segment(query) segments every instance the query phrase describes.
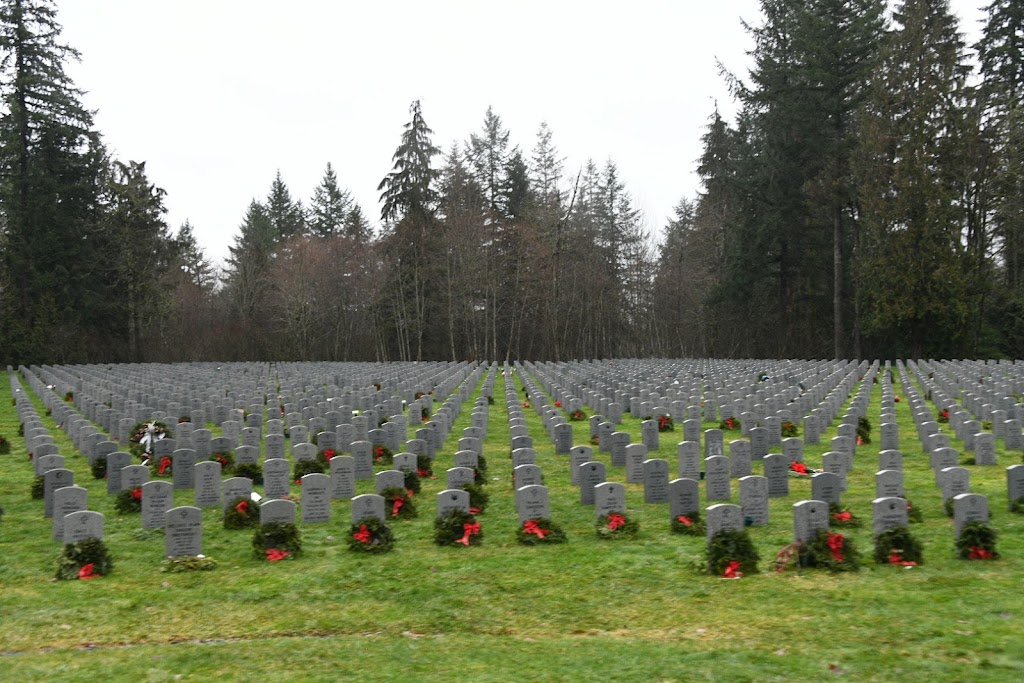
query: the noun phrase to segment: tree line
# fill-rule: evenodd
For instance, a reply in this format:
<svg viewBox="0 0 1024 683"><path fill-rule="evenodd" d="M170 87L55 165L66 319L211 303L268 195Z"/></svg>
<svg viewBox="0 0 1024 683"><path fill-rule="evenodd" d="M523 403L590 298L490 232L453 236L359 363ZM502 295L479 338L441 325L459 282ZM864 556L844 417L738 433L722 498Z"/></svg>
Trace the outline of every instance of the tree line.
<svg viewBox="0 0 1024 683"><path fill-rule="evenodd" d="M187 223L172 232L164 219L164 192L147 178L145 163L112 159L63 66L78 54L62 42L52 0L0 0L0 174L0 358L5 362L175 361L197 359L556 359L637 356L797 357L1020 357L1024 338L1024 5L1013 0L991 0L978 44L967 46L946 0L904 0L888 16L882 0L762 0L759 23L745 24L753 66L746 75L721 70L739 107L733 121L711 112L697 163L701 192L681 199L659 238L654 237L613 160L568 170L549 127L542 123L528 149L514 143L499 114L488 108L479 129L446 150L437 147L420 102L413 102L393 156L393 169L380 181L380 229L376 231L329 164L309 201L294 198L279 172L266 195L245 208L225 268L216 273Z"/></svg>

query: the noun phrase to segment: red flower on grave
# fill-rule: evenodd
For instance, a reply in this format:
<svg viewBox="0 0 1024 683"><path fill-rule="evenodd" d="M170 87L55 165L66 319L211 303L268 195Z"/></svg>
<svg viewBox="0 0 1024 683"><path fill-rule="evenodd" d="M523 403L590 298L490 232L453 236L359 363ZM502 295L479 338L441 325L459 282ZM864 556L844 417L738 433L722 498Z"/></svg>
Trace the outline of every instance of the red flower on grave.
<svg viewBox="0 0 1024 683"><path fill-rule="evenodd" d="M723 574L723 578L734 579L742 578L743 574L740 570L741 563L738 561L730 561Z"/></svg>
<svg viewBox="0 0 1024 683"><path fill-rule="evenodd" d="M852 518L852 513L849 511L840 511L832 514L832 518L837 521L844 522L849 522Z"/></svg>
<svg viewBox="0 0 1024 683"><path fill-rule="evenodd" d="M470 514L474 515L478 514L482 511L481 508L477 507L470 507L468 510Z"/></svg>
<svg viewBox="0 0 1024 683"><path fill-rule="evenodd" d="M790 470L800 475L806 476L808 473L807 467L801 462L793 461L790 466Z"/></svg>
<svg viewBox="0 0 1024 683"><path fill-rule="evenodd" d="M562 405L561 401L555 401L555 407L560 408L562 407Z"/></svg>
<svg viewBox="0 0 1024 683"><path fill-rule="evenodd" d="M429 417L425 416L421 416L421 422L424 423L429 421Z"/></svg>
<svg viewBox="0 0 1024 683"><path fill-rule="evenodd" d="M338 454L336 452L334 449L324 449L323 454L324 458L329 461Z"/></svg>
<svg viewBox="0 0 1024 683"><path fill-rule="evenodd" d="M83 580L95 578L98 578L102 575L94 573L94 563L88 563L81 567L78 573L78 579Z"/></svg>
<svg viewBox="0 0 1024 683"><path fill-rule="evenodd" d="M248 501L242 500L235 506L235 510L241 515L246 516L248 515L249 504Z"/></svg>
<svg viewBox="0 0 1024 683"><path fill-rule="evenodd" d="M677 521L688 527L691 527L693 523L691 519L684 515L677 516Z"/></svg>
<svg viewBox="0 0 1024 683"><path fill-rule="evenodd" d="M843 562L844 560L842 553L843 547L844 549L845 540L842 534L838 534L828 533L827 541L828 546L833 557L838 562Z"/></svg>
<svg viewBox="0 0 1024 683"><path fill-rule="evenodd" d="M141 487L135 487L132 491L132 498L137 500L141 500L142 496L142 492Z"/></svg>
<svg viewBox="0 0 1024 683"><path fill-rule="evenodd" d="M392 512L392 517L397 517L400 511L403 506L405 501L405 497L397 497L393 499Z"/></svg>
<svg viewBox="0 0 1024 683"><path fill-rule="evenodd" d="M946 410L942 410L939 416L948 420L949 416L949 412L947 408Z"/></svg>
<svg viewBox="0 0 1024 683"><path fill-rule="evenodd" d="M616 530L622 526L626 523L625 517L621 514L617 513L612 513L608 515L609 522L608 522L607 528L611 530Z"/></svg>
<svg viewBox="0 0 1024 683"><path fill-rule="evenodd" d="M984 560L985 559L993 559L993 553L979 546L971 546L969 553L969 559L975 560L976 559Z"/></svg>
<svg viewBox="0 0 1024 683"><path fill-rule="evenodd" d="M353 534L353 538L358 541L362 543L369 543L371 539L371 533L365 524L362 524L357 532Z"/></svg>
<svg viewBox="0 0 1024 683"><path fill-rule="evenodd" d="M522 407L525 408L529 408L531 407L529 402L528 401L524 401L522 404Z"/></svg>
<svg viewBox="0 0 1024 683"><path fill-rule="evenodd" d="M290 552L279 550L275 548L271 548L266 550L266 560L273 562L278 561L286 558L290 556Z"/></svg>
<svg viewBox="0 0 1024 683"><path fill-rule="evenodd" d="M856 438L856 445L859 446L865 445L864 444L862 437L858 435Z"/></svg>
<svg viewBox="0 0 1024 683"><path fill-rule="evenodd" d="M430 476L430 472L427 470L421 468L417 468L416 472L419 477L423 478L428 477Z"/></svg>
<svg viewBox="0 0 1024 683"><path fill-rule="evenodd" d="M899 403L901 400L899 396L898 395L894 397L894 401L895 403Z"/></svg>
<svg viewBox="0 0 1024 683"><path fill-rule="evenodd" d="M898 549L892 549L887 562L894 565L907 566L916 566L916 562L904 560Z"/></svg>
<svg viewBox="0 0 1024 683"><path fill-rule="evenodd" d="M384 455L384 449L381 445L374 448L374 461L379 462L383 459Z"/></svg>
<svg viewBox="0 0 1024 683"><path fill-rule="evenodd" d="M658 417L658 423L659 429L663 429L670 423L671 417L663 415Z"/></svg>
<svg viewBox="0 0 1024 683"><path fill-rule="evenodd" d="M463 526L464 534L462 538L455 541L468 547L470 543L470 536L479 534L481 530L481 525L475 521L471 523L464 523Z"/></svg>
<svg viewBox="0 0 1024 683"><path fill-rule="evenodd" d="M544 529L539 526L535 520L527 520L524 524L523 530L527 534L533 534L542 539L548 534L550 533L550 530Z"/></svg>
<svg viewBox="0 0 1024 683"><path fill-rule="evenodd" d="M165 474L167 470L171 467L172 463L172 459L167 456L163 456L160 460L157 470L157 474L161 475Z"/></svg>

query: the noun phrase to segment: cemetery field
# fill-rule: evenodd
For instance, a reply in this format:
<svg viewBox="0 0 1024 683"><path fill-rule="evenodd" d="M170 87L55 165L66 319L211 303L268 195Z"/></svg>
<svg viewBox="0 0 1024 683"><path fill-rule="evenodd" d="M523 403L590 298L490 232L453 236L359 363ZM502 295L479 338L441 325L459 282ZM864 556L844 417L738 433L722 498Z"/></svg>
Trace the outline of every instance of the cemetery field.
<svg viewBox="0 0 1024 683"><path fill-rule="evenodd" d="M793 539L793 504L812 497L809 478L789 478L789 496L769 499L769 524L747 528L760 556L760 573L730 581L704 572L705 538L671 533L668 504L645 503L643 484L626 483L627 515L641 524L637 540L601 540L595 533L595 507L580 505L580 487L571 483L568 456L556 454L540 416L530 409L523 410L550 497L551 517L569 536L565 544L529 547L516 543L518 520L511 476L506 381L514 381L515 396L524 401L522 375L497 372L483 445L489 505L479 517L484 542L474 547L438 547L432 542L437 493L445 489L444 470L452 465L457 439L452 435L435 457L435 479L423 479L416 519L392 521L397 547L387 555L366 555L348 551L349 501L332 500L330 522L301 524L303 555L273 564L253 558L252 530L224 530L220 507L202 510L202 552L218 562L211 572L163 573L164 532L141 529L138 515L118 515L104 481L92 478L88 464L34 394L32 400L78 484L88 490L89 508L105 515L103 538L113 557L113 573L91 581L53 581L60 549L40 501L29 497L34 477L7 376L0 381L0 434L9 438L13 450L0 461L0 681L227 680L695 681L792 681L838 679L862 681L1024 681L1024 515L1008 513L1006 467L1021 462L1021 453L996 445L998 466L969 465L971 492L987 495L1001 560L965 561L954 555L954 533L906 401L895 405L907 498L924 514L909 530L923 543L925 563L911 568L874 564L871 558L881 387L867 386L874 443L858 446L842 502L863 525L842 531L864 556L860 572L838 573L796 568L772 572L774 556ZM675 479L677 443L683 440L679 423L648 457L667 459ZM803 445L807 467L820 468L837 420L816 444ZM450 430L455 435L471 424L469 407L480 395L482 379ZM595 459L607 463L607 481L626 482L626 473L595 446ZM642 422L626 413L619 427L639 443ZM590 443L590 425L571 421L574 444ZM174 505L193 505L193 490L175 490ZM358 480L356 493L374 493L373 480ZM892 390L906 397L909 388L896 380ZM737 482L731 481L733 502L739 501ZM719 428L716 420L703 422L702 429ZM726 444L740 433L725 432Z"/></svg>

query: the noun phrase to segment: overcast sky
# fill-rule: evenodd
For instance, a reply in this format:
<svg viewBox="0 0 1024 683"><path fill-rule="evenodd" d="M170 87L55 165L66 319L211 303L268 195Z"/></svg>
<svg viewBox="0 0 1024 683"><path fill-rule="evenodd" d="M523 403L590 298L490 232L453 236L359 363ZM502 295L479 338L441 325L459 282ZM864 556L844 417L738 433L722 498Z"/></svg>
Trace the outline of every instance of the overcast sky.
<svg viewBox="0 0 1024 683"><path fill-rule="evenodd" d="M694 197L699 187L694 169L703 129L716 103L730 117L735 109L716 64L745 75L751 41L740 22L760 23L758 0L474 1L378 1L358 2L231 0L58 0L58 16L67 43L81 51L82 63L68 68L111 151L121 160L146 161L150 180L166 190L167 220L173 231L189 219L202 246L216 262L225 257L251 198L264 199L278 168L293 195L307 204L329 161L376 227L379 222L378 183L387 173L412 101L419 98L436 144L444 149L478 131L490 105L528 157L540 122L547 121L572 176L589 157L600 164L612 157L651 230L659 233L680 197ZM977 39L981 0L951 0L970 43Z"/></svg>

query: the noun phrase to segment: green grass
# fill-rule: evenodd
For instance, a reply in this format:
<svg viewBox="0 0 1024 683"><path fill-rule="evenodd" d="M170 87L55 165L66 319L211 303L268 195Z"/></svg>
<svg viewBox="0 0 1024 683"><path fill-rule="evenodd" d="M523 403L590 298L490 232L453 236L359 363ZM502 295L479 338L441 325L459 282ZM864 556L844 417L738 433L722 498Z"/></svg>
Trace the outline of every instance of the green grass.
<svg viewBox="0 0 1024 683"><path fill-rule="evenodd" d="M5 376L0 382L0 430L15 446L10 456L0 456L0 503L7 511L0 528L0 680L371 680L564 681L818 680L838 673L850 680L1007 681L1024 680L1024 601L1019 596L1024 554L1024 516L1006 513L1005 467L1021 457L999 451L999 467L970 467L972 491L988 495L1003 560L970 563L955 558L952 527L915 433L907 403L897 404L908 496L924 511L925 522L911 528L925 545L926 565L909 570L869 564L856 575L793 570L726 581L695 571L703 557L704 539L670 534L667 505L644 505L641 486L626 485L630 515L642 523L638 541L608 542L595 538L593 508L578 505L578 491L569 484L567 458L555 454L534 411L525 411L551 496L552 518L567 530L568 544L527 548L516 544L503 381L498 379L486 443L491 505L482 517L484 545L472 548L437 548L432 542L433 496L443 488L444 469L451 465L454 441L469 422L468 404L417 501L420 518L395 523L396 551L380 557L347 552L348 503L336 500L331 523L303 526L304 556L271 565L251 558L251 531L224 531L216 511L204 511L204 552L220 563L214 572L162 574L163 534L141 531L138 516L119 517L104 490L61 432L48 423L79 484L89 488L90 508L106 514L106 541L116 563L113 574L94 581L51 582L59 552L39 502L28 499L32 475ZM870 523L878 445L860 447L844 501L866 524L851 534L868 562L872 545ZM810 481L792 479L790 498L771 500L771 524L749 530L767 571L770 560L792 537L791 504L810 496ZM678 431L661 435L661 451L674 470ZM818 467L832 429L818 446L805 446L807 464ZM625 482L625 472L602 453L611 480ZM877 445L878 387L869 410ZM587 443L588 425L573 422L577 443ZM639 421L628 417L622 427L639 440ZM192 504L190 492L176 492L175 504ZM372 482L359 482L358 494L372 491Z"/></svg>

